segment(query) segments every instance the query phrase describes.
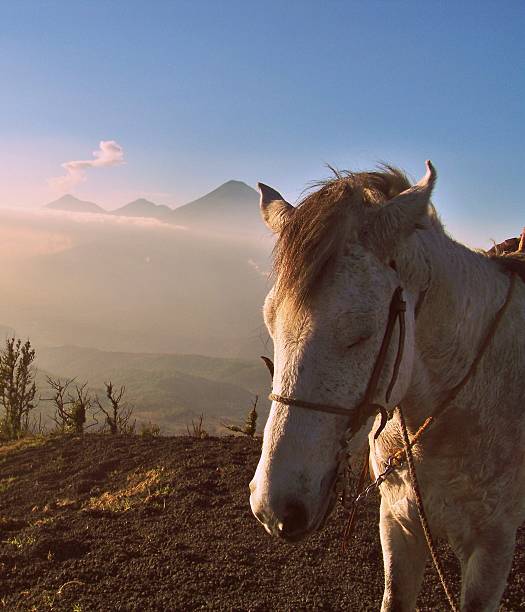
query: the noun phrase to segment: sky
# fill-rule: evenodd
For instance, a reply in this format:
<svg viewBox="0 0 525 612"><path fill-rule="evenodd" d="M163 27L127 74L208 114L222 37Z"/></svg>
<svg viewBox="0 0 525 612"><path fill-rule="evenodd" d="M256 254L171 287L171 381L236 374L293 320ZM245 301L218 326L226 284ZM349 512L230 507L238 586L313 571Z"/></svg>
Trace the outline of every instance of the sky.
<svg viewBox="0 0 525 612"><path fill-rule="evenodd" d="M181 205L234 178L254 186L259 180L274 186L293 204L310 182L327 176L326 164L357 170L371 168L381 160L403 167L415 180L424 173L424 159L431 158L440 175L433 200L450 234L477 248L518 234L525 222L525 199L522 194L525 132L525 4L522 0L488 1L309 1L140 1L128 0L76 2L36 0L0 3L0 206L38 207L67 191L111 209L142 196L170 206Z"/></svg>

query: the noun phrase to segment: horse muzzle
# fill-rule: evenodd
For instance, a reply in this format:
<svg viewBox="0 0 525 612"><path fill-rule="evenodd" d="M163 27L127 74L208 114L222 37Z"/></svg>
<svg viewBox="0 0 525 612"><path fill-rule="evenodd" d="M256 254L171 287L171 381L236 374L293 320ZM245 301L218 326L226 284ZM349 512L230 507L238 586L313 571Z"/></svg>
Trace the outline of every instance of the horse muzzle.
<svg viewBox="0 0 525 612"><path fill-rule="evenodd" d="M280 538L289 542L296 542L304 538L310 533L309 524L309 516L305 505L299 501L291 499L284 504L282 511L277 514L266 509L260 509L258 505L251 500L252 511L256 518L264 527L269 534Z"/></svg>
<svg viewBox="0 0 525 612"><path fill-rule="evenodd" d="M333 490L334 478L332 473L329 478L325 478L321 486L320 496L316 504L307 504L297 497L288 497L283 499L278 503L270 503L265 496L258 496L254 481L250 485L251 492L250 503L253 514L264 527L269 534L289 542L296 542L302 540L311 533L323 527L336 502L336 496ZM318 507L313 510L314 505Z"/></svg>

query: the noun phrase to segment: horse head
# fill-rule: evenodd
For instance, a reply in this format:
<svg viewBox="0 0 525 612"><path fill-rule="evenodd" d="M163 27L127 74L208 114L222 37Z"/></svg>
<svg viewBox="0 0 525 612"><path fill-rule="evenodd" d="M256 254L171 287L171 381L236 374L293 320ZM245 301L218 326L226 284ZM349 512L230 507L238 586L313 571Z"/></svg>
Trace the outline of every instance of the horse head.
<svg viewBox="0 0 525 612"><path fill-rule="evenodd" d="M426 176L412 188L401 171L388 167L378 172L336 174L336 178L322 184L296 207L291 206L272 188L259 183L262 216L268 227L277 234L273 267L274 284L264 303L264 319L274 344L273 402L265 429L261 457L250 486L252 511L268 532L288 540L297 540L322 526L335 501L334 487L342 441L352 417L359 408L363 415L349 445L355 450L363 446L376 414L371 403L391 409L403 398L410 384L414 352L415 314L418 291L411 281L400 278L396 261L418 229L427 226L431 220L430 195L437 175L428 161ZM381 349L389 320L393 295L401 285L406 305L404 338L396 325L386 349ZM381 351L385 354L372 393L363 406L372 373ZM315 405L345 408L341 413L311 409ZM397 347L402 342L404 350L399 364Z"/></svg>

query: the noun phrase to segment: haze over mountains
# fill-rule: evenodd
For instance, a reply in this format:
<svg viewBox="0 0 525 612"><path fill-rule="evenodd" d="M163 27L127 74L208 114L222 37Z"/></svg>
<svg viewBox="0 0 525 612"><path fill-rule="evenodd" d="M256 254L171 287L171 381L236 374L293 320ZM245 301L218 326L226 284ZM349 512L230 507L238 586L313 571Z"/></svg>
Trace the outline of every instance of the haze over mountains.
<svg viewBox="0 0 525 612"><path fill-rule="evenodd" d="M110 214L100 213L97 205L67 196L39 211L0 210L0 253L9 263L0 270L3 292L0 302L0 323L9 327L43 345L79 345L121 351L201 353L208 355L245 357L251 354L263 331L260 310L267 287L267 272L272 241L260 218L257 193L239 181L230 181L209 194L176 210L158 206L145 200L137 200ZM57 210L60 205L67 213Z"/></svg>
<svg viewBox="0 0 525 612"><path fill-rule="evenodd" d="M174 210L140 198L111 213L93 203L66 196L37 211L0 209L0 255L4 263L0 270L0 332L4 336L13 329L20 338L29 337L37 349L38 367L57 376L74 376L99 390L107 377L128 386L129 399L140 411L139 418L161 422L166 430L175 431L201 412L217 427L220 420L245 414L255 393L265 396L270 382L258 355L271 353L271 346L260 315L268 284L269 258L273 241L260 219L257 192L240 181L230 181L202 198Z"/></svg>

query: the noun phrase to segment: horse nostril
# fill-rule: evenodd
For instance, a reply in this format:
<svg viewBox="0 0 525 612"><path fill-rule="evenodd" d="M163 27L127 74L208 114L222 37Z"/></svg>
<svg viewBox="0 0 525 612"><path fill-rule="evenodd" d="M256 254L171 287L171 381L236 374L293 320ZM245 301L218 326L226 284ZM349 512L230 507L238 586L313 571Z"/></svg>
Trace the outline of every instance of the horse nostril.
<svg viewBox="0 0 525 612"><path fill-rule="evenodd" d="M278 530L279 536L289 540L298 539L304 534L308 525L308 517L306 509L302 503L293 501L289 503L285 508L283 519L278 526Z"/></svg>

